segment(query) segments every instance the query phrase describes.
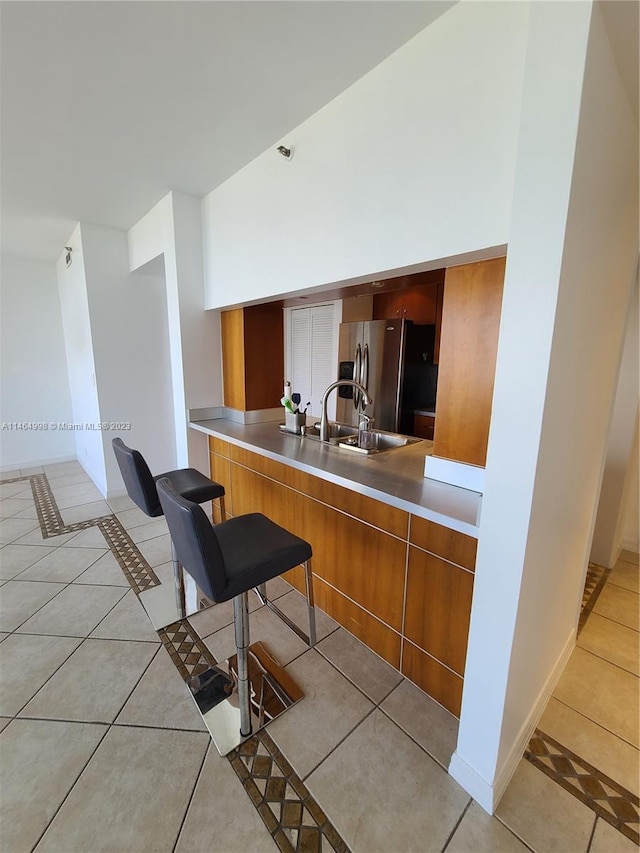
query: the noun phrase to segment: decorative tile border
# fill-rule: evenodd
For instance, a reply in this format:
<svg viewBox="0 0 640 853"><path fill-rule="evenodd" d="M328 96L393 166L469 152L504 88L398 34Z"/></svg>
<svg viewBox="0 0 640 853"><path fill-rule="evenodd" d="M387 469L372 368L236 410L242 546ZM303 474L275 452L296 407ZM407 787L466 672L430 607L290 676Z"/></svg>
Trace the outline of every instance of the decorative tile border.
<svg viewBox="0 0 640 853"><path fill-rule="evenodd" d="M586 576L578 628L578 633L581 631L593 609L602 590L610 574L610 569L599 566L593 563L589 563Z"/></svg>
<svg viewBox="0 0 640 853"><path fill-rule="evenodd" d="M349 849L328 818L266 731L262 729L243 743L227 757L279 849L284 853L349 853ZM115 515L105 516L68 525L64 523L46 475L38 474L2 481L6 483L30 480L35 505L43 539L98 526L135 594L161 583ZM188 620L180 620L156 632L184 681L211 668L218 662Z"/></svg>
<svg viewBox="0 0 640 853"><path fill-rule="evenodd" d="M266 730L262 729L235 749L228 757L232 766L278 847L284 853L292 851L349 853L348 847L272 739Z"/></svg>
<svg viewBox="0 0 640 853"><path fill-rule="evenodd" d="M639 845L640 839L638 829L640 809L638 797L602 773L583 759L540 730L536 730L529 743L525 758L581 801L628 838Z"/></svg>

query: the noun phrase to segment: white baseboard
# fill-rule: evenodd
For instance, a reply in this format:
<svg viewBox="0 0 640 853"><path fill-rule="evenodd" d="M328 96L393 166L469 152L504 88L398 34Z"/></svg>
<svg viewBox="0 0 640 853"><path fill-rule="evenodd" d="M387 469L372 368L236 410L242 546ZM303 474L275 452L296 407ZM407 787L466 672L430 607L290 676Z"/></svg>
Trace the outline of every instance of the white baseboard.
<svg viewBox="0 0 640 853"><path fill-rule="evenodd" d="M63 456L34 460L20 461L10 464L0 466L0 474L9 471L13 471L23 469L30 469L46 465L50 465L74 461L77 461L77 457L75 456Z"/></svg>
<svg viewBox="0 0 640 853"><path fill-rule="evenodd" d="M125 488L118 488L116 489L108 490L106 495L105 500L109 501L110 499L122 497L127 496L128 494Z"/></svg>
<svg viewBox="0 0 640 853"><path fill-rule="evenodd" d="M493 781L489 782L470 766L456 751L453 755L449 767L449 773L478 803L488 814L493 814L509 783L525 751L531 737L575 646L577 629L573 629L568 638L552 669L511 747L505 759L500 763Z"/></svg>

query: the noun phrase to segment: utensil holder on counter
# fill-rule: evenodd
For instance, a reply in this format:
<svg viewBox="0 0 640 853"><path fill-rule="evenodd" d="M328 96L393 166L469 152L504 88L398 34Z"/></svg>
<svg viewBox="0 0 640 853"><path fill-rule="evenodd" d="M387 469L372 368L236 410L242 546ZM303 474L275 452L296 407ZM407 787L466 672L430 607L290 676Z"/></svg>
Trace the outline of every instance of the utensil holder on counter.
<svg viewBox="0 0 640 853"><path fill-rule="evenodd" d="M301 434L301 428L306 425L306 414L301 412L293 413L285 410L285 429L290 432Z"/></svg>

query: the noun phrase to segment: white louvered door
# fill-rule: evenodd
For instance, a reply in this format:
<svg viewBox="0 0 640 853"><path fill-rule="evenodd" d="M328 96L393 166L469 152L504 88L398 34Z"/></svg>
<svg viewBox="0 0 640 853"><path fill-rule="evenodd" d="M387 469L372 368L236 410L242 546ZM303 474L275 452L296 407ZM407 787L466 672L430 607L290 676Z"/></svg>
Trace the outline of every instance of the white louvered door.
<svg viewBox="0 0 640 853"><path fill-rule="evenodd" d="M320 399L325 389L337 378L338 330L340 319L340 301L320 305L290 309L287 339L287 354L286 358L288 377L292 384L292 391L300 393L302 408L310 400L307 416L316 419L320 417ZM331 419L335 419L335 392L329 400L328 414Z"/></svg>

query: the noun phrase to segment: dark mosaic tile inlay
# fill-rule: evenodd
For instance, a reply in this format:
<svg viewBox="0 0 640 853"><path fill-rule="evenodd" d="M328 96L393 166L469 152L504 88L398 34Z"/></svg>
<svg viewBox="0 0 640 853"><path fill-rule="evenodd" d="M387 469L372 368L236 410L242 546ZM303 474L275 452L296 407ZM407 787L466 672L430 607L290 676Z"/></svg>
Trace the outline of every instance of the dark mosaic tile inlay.
<svg viewBox="0 0 640 853"><path fill-rule="evenodd" d="M217 663L213 655L187 620L180 620L158 631L161 642L169 654L184 681L207 671Z"/></svg>
<svg viewBox="0 0 640 853"><path fill-rule="evenodd" d="M529 743L525 758L581 801L628 838L639 845L640 839L638 829L640 809L638 797L540 730L536 730Z"/></svg>
<svg viewBox="0 0 640 853"><path fill-rule="evenodd" d="M593 563L589 563L585 583L581 607L581 611L578 628L578 633L582 630L589 616L593 609L610 573L610 569L599 566Z"/></svg>
<svg viewBox="0 0 640 853"><path fill-rule="evenodd" d="M348 853L348 847L272 739L263 728L228 755L231 764L280 850L284 853L320 853L328 851L339 853Z"/></svg>
<svg viewBox="0 0 640 853"><path fill-rule="evenodd" d="M136 594L160 584L160 581L118 519L114 516L108 516L97 519L97 525L102 532L113 555L118 562L129 583Z"/></svg>

